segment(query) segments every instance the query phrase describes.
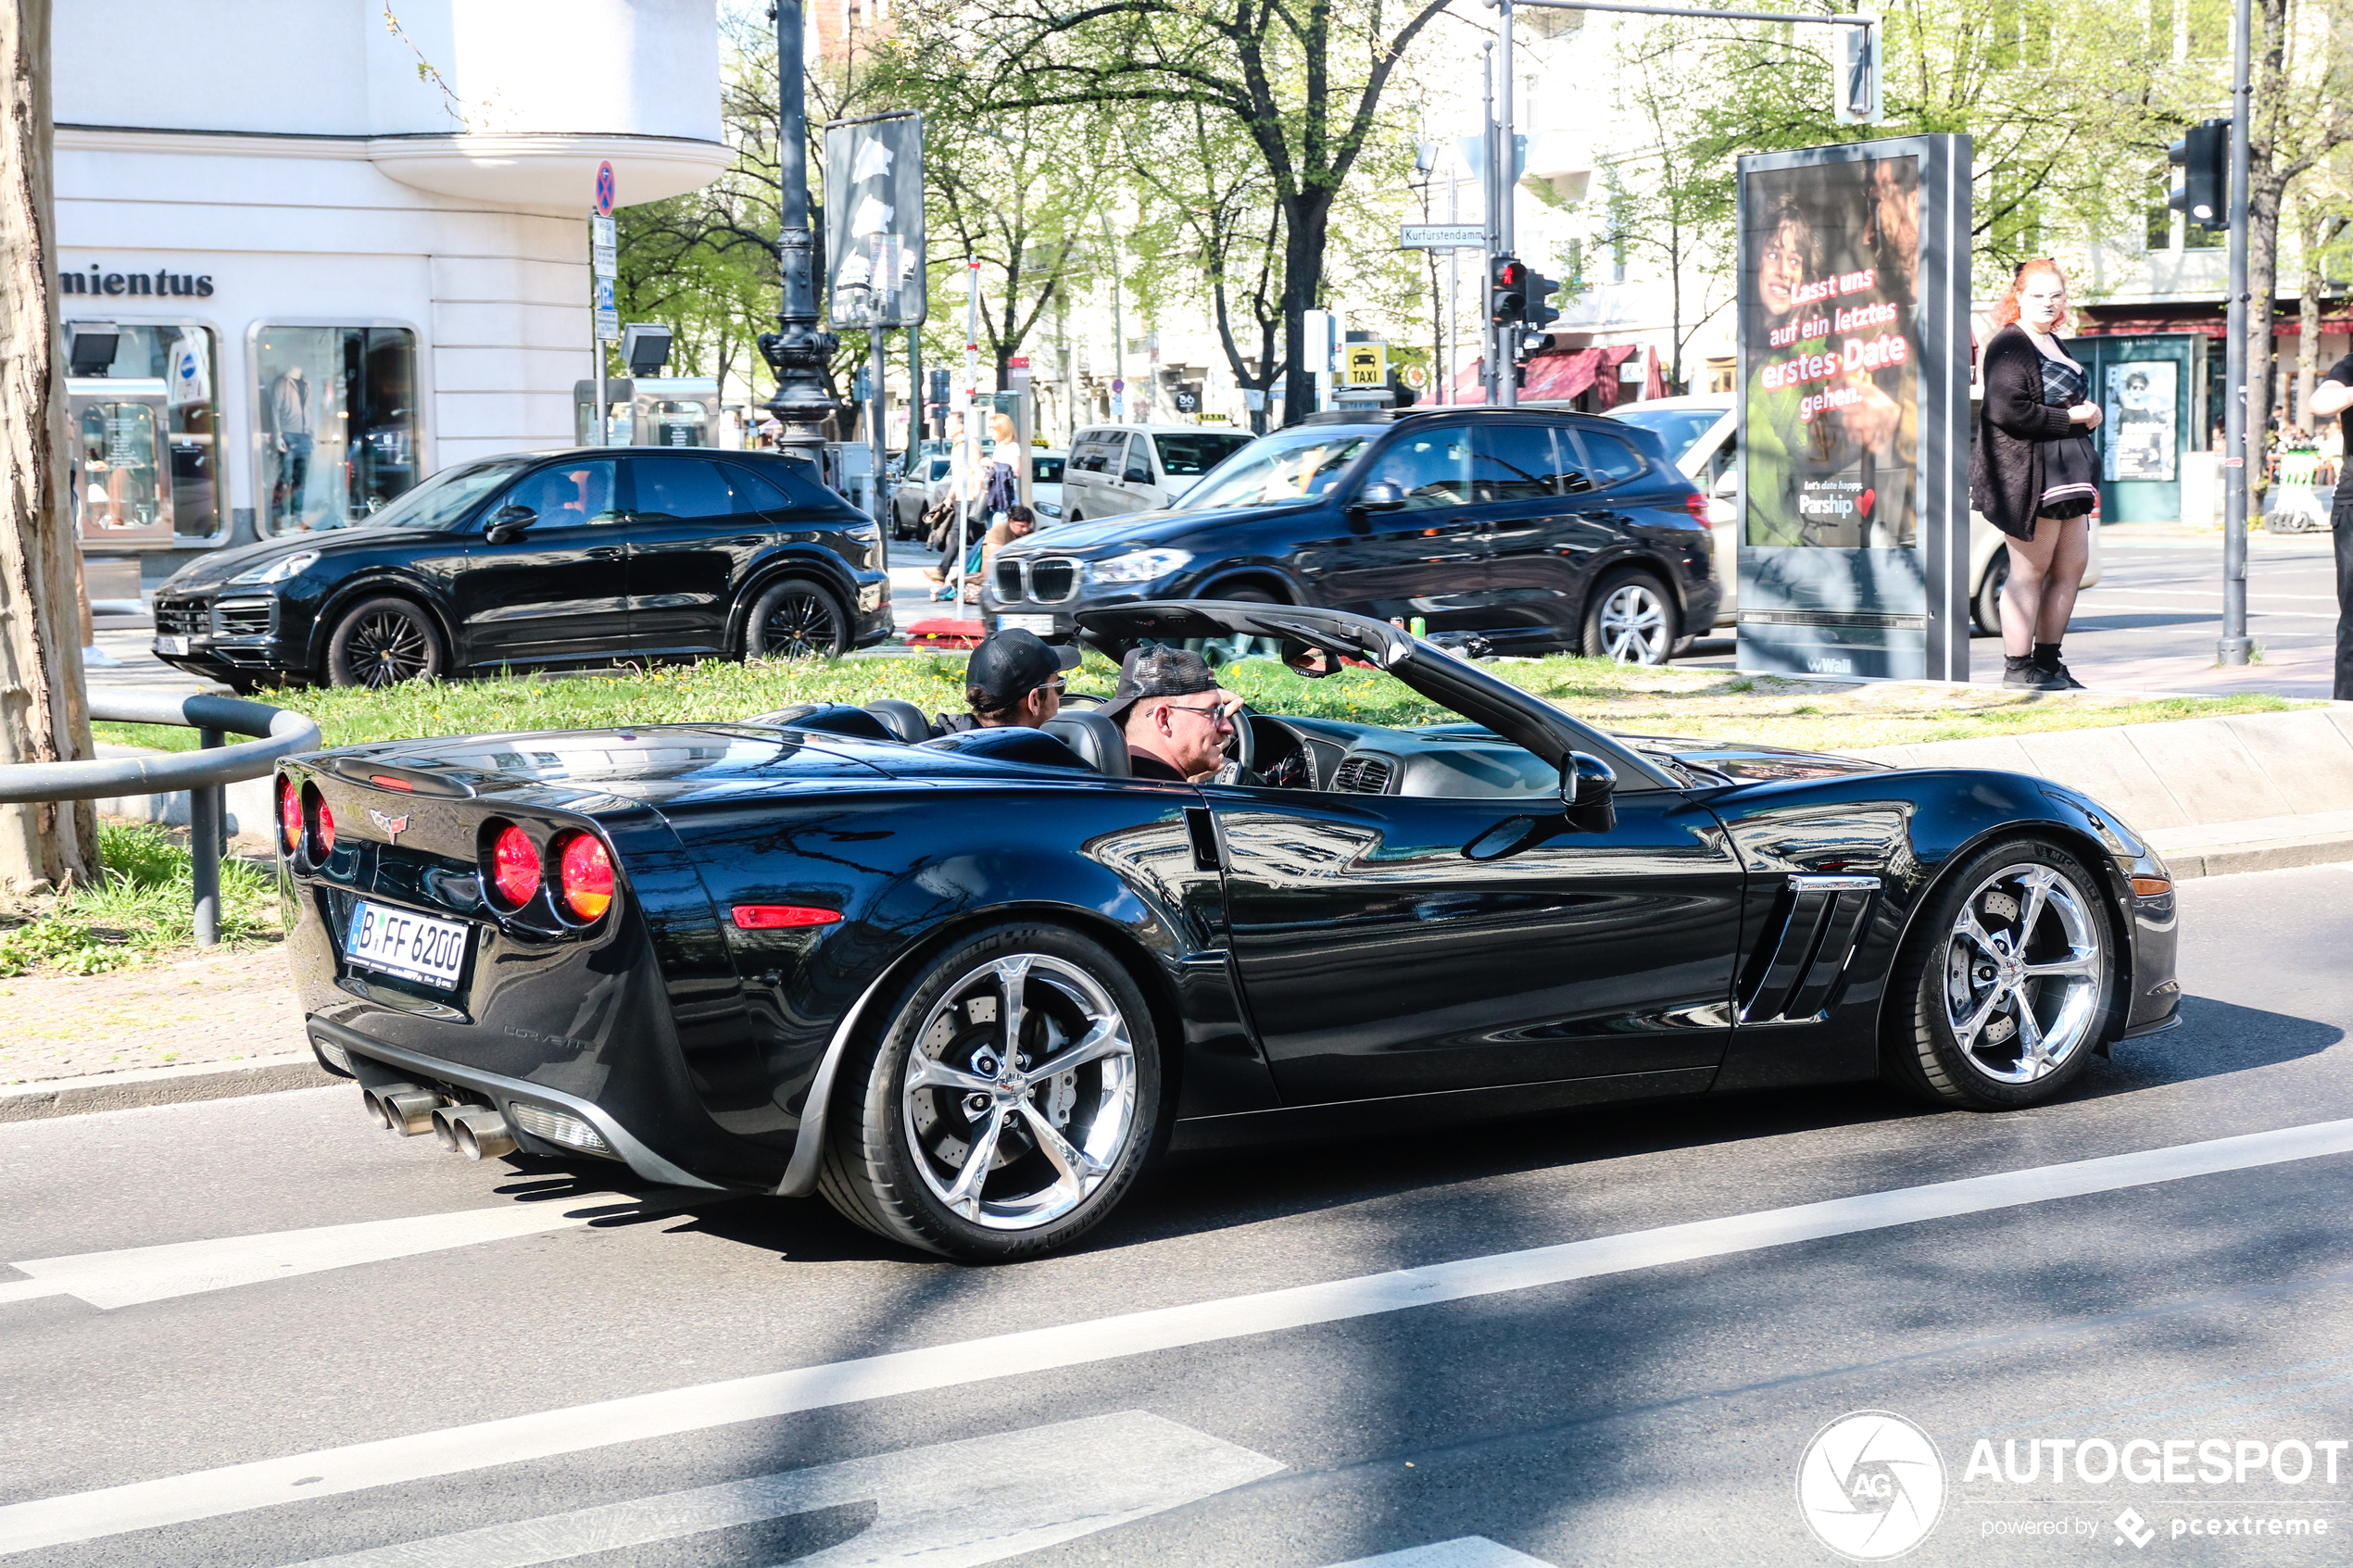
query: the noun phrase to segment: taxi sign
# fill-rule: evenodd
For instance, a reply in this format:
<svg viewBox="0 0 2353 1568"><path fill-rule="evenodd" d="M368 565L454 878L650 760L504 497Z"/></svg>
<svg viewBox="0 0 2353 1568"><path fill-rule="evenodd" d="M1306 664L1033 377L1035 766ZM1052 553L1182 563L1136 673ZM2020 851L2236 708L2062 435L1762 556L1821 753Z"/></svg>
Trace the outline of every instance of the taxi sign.
<svg viewBox="0 0 2353 1568"><path fill-rule="evenodd" d="M1385 344L1347 344L1343 349L1344 384L1351 387L1378 387L1388 383L1388 371Z"/></svg>

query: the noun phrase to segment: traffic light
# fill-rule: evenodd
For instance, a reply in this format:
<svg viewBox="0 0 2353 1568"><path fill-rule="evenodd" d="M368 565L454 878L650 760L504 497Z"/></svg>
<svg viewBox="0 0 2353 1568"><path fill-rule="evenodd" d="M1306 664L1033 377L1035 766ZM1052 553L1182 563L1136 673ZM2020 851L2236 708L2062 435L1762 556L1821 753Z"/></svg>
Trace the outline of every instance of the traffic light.
<svg viewBox="0 0 2353 1568"><path fill-rule="evenodd" d="M2169 161L2184 169L2183 185L2171 194L2168 206L2184 213L2194 223L2215 229L2226 228L2230 166L2230 119L2213 118L2188 128L2184 137L2169 147Z"/></svg>
<svg viewBox="0 0 2353 1568"><path fill-rule="evenodd" d="M1523 262L1514 257L1499 257L1491 264L1489 316L1492 324L1506 325L1523 320L1527 312L1529 270Z"/></svg>
<svg viewBox="0 0 2353 1568"><path fill-rule="evenodd" d="M1526 307L1523 317L1526 325L1532 329L1543 329L1557 320L1561 313L1558 307L1547 303L1551 296L1561 292L1561 282L1535 273L1531 270L1526 273Z"/></svg>

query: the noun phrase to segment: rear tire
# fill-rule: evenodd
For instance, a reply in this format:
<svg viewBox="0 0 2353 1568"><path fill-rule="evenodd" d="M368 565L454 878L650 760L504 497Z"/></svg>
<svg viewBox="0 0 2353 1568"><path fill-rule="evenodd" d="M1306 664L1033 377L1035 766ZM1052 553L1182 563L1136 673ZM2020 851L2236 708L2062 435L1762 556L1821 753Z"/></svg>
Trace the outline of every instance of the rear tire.
<svg viewBox="0 0 2353 1568"><path fill-rule="evenodd" d="M1896 1086L1944 1105L1982 1110L2014 1109L2051 1099L2082 1072L2109 1022L2116 994L2118 936L2098 881L2074 856L2041 840L2011 837L1981 850L1942 882L1920 906L1891 981L1885 1064Z"/></svg>
<svg viewBox="0 0 2353 1568"><path fill-rule="evenodd" d="M1582 625L1581 650L1585 657L1612 659L1617 662L1655 667L1667 664L1678 638L1677 615L1671 593L1654 575L1643 571L1621 569L1605 576L1589 597Z"/></svg>
<svg viewBox="0 0 2353 1568"><path fill-rule="evenodd" d="M837 599L821 586L806 579L788 578L769 587L756 601L745 625L746 658L774 659L840 657L849 647L850 621Z"/></svg>
<svg viewBox="0 0 2353 1568"><path fill-rule="evenodd" d="M384 596L353 606L338 618L327 642L328 676L332 686L384 688L409 681L439 679L447 670L447 654L433 618L412 600Z"/></svg>
<svg viewBox="0 0 2353 1568"><path fill-rule="evenodd" d="M1149 1009L1132 975L1100 944L1061 926L1011 922L984 931L924 965L897 994L884 1024L850 1045L841 1063L820 1168L819 1191L843 1216L888 1239L965 1261L1005 1261L1041 1255L1068 1245L1106 1217L1132 1187L1162 1139L1160 1055ZM990 1160L975 1181L966 1173L979 1151ZM1016 1031L1012 1062L1004 1061L1006 1023ZM1055 1061L1075 1058L1075 1066L1053 1072Z"/></svg>

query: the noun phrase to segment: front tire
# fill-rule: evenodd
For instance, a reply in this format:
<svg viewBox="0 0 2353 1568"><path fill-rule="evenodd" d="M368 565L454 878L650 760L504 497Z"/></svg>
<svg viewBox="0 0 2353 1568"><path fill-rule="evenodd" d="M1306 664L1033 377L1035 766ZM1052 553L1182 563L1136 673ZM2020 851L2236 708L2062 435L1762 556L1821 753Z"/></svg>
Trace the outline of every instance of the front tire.
<svg viewBox="0 0 2353 1568"><path fill-rule="evenodd" d="M751 659L784 659L840 657L849 648L849 618L831 594L812 582L794 577L769 587L755 603L746 625L746 657Z"/></svg>
<svg viewBox="0 0 2353 1568"><path fill-rule="evenodd" d="M1980 633L1993 636L2002 635L2001 598L2009 571L2009 557L2006 546L1997 548L1989 559L1985 573L1972 602L1972 618Z"/></svg>
<svg viewBox="0 0 2353 1568"><path fill-rule="evenodd" d="M1003 1261L1041 1255L1067 1245L1101 1222L1127 1194L1160 1140L1162 1080L1157 1042L1146 999L1126 970L1099 944L1060 926L1013 922L988 929L925 964L899 994L886 1024L851 1047L840 1068L841 1098L828 1121L818 1189L843 1216L887 1238L966 1261Z"/></svg>
<svg viewBox="0 0 2353 1568"><path fill-rule="evenodd" d="M2036 839L2001 841L1971 857L1922 905L1901 956L1889 994L1896 1018L1887 1047L1890 1074L1901 1087L1946 1105L1983 1110L2013 1109L2053 1098L2083 1070L2109 1020L2116 989L2118 936L2096 879L2074 856Z"/></svg>
<svg viewBox="0 0 2353 1568"><path fill-rule="evenodd" d="M439 679L447 671L447 654L432 617L412 600L384 596L354 605L338 619L327 643L328 675L332 686L384 688L409 681Z"/></svg>
<svg viewBox="0 0 2353 1568"><path fill-rule="evenodd" d="M1656 578L1643 571L1623 571L1605 577L1589 598L1582 627L1581 650L1585 657L1609 659L1620 663L1659 667L1669 661L1678 637L1677 616L1671 596Z"/></svg>

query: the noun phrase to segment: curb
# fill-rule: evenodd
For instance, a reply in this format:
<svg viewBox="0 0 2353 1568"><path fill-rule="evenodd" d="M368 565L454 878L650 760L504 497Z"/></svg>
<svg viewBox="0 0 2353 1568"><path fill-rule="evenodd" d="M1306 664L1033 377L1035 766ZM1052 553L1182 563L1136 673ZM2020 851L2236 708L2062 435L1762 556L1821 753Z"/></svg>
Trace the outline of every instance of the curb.
<svg viewBox="0 0 2353 1568"><path fill-rule="evenodd" d="M236 1062L201 1063L0 1085L0 1123L19 1123L102 1111L201 1101L317 1087L347 1082L325 1072L308 1051Z"/></svg>

